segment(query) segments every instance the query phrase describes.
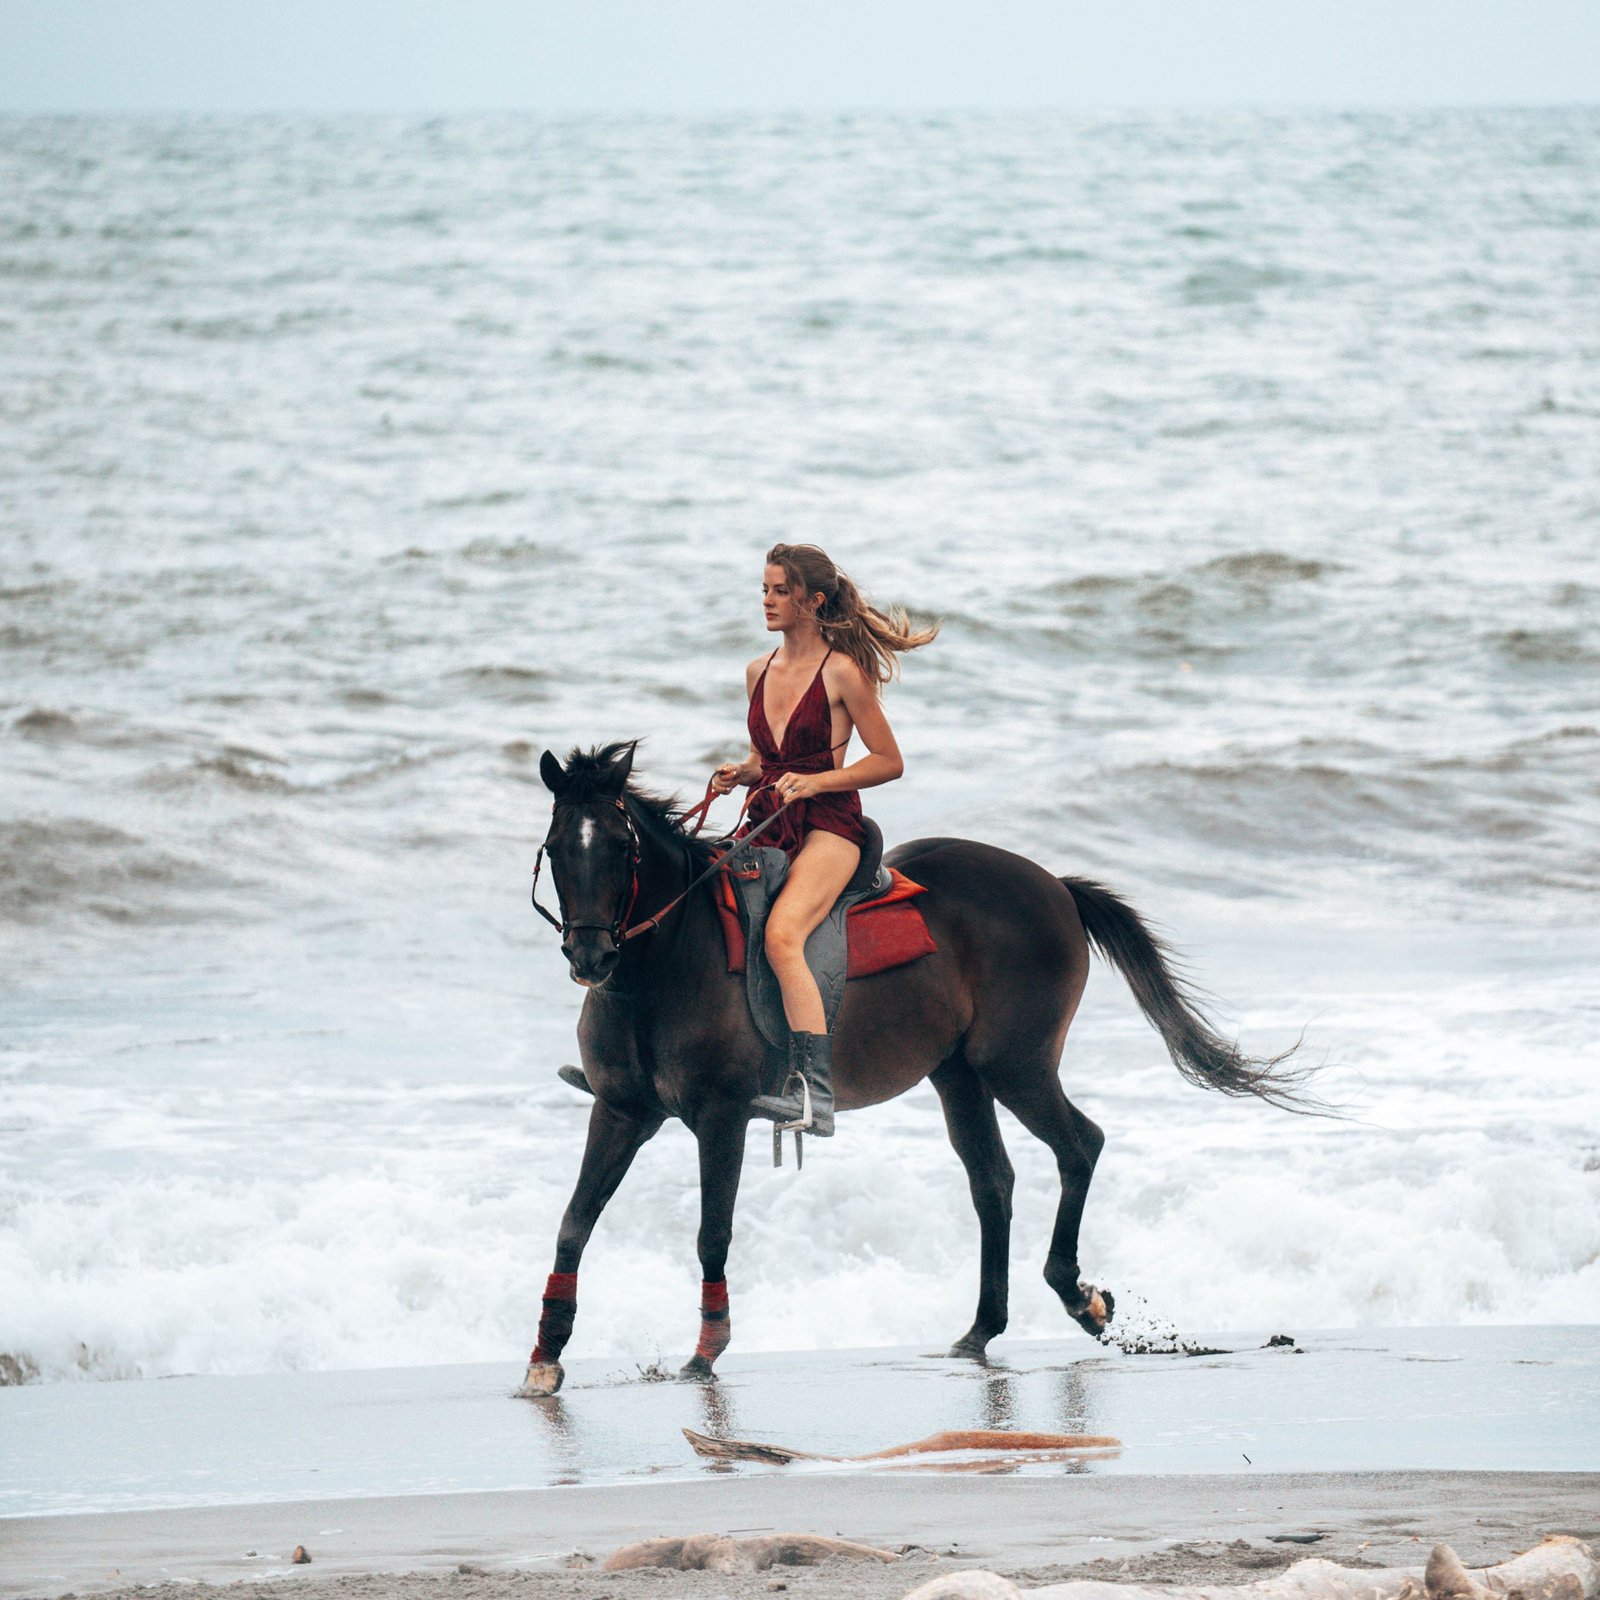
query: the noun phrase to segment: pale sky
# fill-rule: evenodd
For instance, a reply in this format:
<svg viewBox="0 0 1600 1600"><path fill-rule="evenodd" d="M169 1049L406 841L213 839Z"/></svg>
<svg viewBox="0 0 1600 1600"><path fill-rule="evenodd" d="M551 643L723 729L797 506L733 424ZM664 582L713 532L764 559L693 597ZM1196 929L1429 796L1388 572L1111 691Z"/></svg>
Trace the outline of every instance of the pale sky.
<svg viewBox="0 0 1600 1600"><path fill-rule="evenodd" d="M830 108L1564 104L1600 101L1600 0L0 0L0 112L136 110L677 110Z"/></svg>

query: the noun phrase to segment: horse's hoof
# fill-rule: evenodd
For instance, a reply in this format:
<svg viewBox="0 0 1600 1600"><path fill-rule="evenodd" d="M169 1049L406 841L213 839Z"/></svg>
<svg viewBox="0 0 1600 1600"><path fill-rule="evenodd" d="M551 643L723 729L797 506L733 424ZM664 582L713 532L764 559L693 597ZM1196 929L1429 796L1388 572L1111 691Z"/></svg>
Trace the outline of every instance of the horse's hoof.
<svg viewBox="0 0 1600 1600"><path fill-rule="evenodd" d="M513 1393L516 1398L540 1399L554 1396L563 1384L564 1370L559 1362L541 1363L530 1363L521 1386Z"/></svg>
<svg viewBox="0 0 1600 1600"><path fill-rule="evenodd" d="M679 1374L681 1379L706 1381L715 1379L712 1361L704 1356L695 1353L682 1367Z"/></svg>
<svg viewBox="0 0 1600 1600"><path fill-rule="evenodd" d="M970 1332L955 1343L948 1352L951 1359L968 1359L981 1362L986 1361L987 1338Z"/></svg>
<svg viewBox="0 0 1600 1600"><path fill-rule="evenodd" d="M1081 1305L1071 1313L1081 1327L1092 1336L1098 1339L1103 1336L1114 1314L1115 1300L1110 1291L1101 1289L1089 1284L1079 1284Z"/></svg>

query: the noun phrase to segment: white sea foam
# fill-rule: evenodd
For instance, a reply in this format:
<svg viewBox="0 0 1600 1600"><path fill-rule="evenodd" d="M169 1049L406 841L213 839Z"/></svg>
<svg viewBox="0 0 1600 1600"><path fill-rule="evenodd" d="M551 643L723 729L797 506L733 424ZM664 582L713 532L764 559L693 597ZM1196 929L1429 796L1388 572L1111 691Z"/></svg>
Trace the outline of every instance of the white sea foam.
<svg viewBox="0 0 1600 1600"><path fill-rule="evenodd" d="M530 1340L557 1222L575 1176L586 1106L514 1051L498 1078L443 1087L391 1074L383 1082L205 1083L205 1072L141 1090L126 1081L77 1086L46 1056L12 1069L6 1097L24 1159L7 1174L0 1251L5 1344L52 1377L515 1359ZM1330 1091L1362 1096L1360 1121L1311 1122L1206 1095L1180 1081L1114 977L1099 971L1065 1058L1068 1090L1109 1132L1083 1231L1085 1272L1192 1335L1234 1328L1595 1320L1600 1314L1600 1106L1581 1022L1562 1023L1573 991L1546 977L1516 997L1542 1023L1536 1053L1503 1045L1517 1014L1470 982L1452 990L1432 971L1427 1016L1380 976L1329 1009L1318 1040L1344 1060L1327 1074ZM751 1138L730 1271L736 1342L745 1349L914 1343L941 1348L967 1327L976 1293L976 1223L932 1093L925 1086L898 1103L844 1119L832 1145L812 1144L804 1174L770 1169L765 1137ZM577 1350L638 1363L686 1356L695 1330L697 1197L693 1140L672 1123L644 1152L603 1220L582 1269ZM1059 1192L1049 1152L1004 1118L1017 1175L1011 1336L1059 1336L1065 1317L1039 1275ZM1268 982L1293 963L1261 955Z"/></svg>

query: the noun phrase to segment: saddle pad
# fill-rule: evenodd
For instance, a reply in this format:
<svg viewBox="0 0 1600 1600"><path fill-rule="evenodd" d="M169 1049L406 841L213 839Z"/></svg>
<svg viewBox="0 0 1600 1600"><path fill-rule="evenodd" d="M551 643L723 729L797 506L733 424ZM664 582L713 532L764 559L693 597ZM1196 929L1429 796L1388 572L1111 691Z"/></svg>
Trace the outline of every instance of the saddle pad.
<svg viewBox="0 0 1600 1600"><path fill-rule="evenodd" d="M846 916L848 980L868 976L904 965L938 949L919 910L910 901L927 890L892 867L887 869L892 883L886 893L851 907ZM729 973L744 973L746 964L745 936L730 875L725 871L716 877L716 901L725 939Z"/></svg>

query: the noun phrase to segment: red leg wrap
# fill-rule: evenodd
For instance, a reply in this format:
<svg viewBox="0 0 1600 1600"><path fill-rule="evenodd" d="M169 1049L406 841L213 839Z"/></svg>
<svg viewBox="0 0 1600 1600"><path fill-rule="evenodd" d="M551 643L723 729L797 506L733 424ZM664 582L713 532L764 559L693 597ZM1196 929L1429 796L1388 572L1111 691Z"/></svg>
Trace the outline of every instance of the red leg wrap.
<svg viewBox="0 0 1600 1600"><path fill-rule="evenodd" d="M729 1345L731 1334L728 1288L724 1280L717 1282L702 1281L701 1332L695 1354L712 1363Z"/></svg>
<svg viewBox="0 0 1600 1600"><path fill-rule="evenodd" d="M543 1309L539 1324L536 1344L530 1358L532 1365L558 1361L571 1334L575 1318L577 1291L577 1273L550 1273L542 1303Z"/></svg>

